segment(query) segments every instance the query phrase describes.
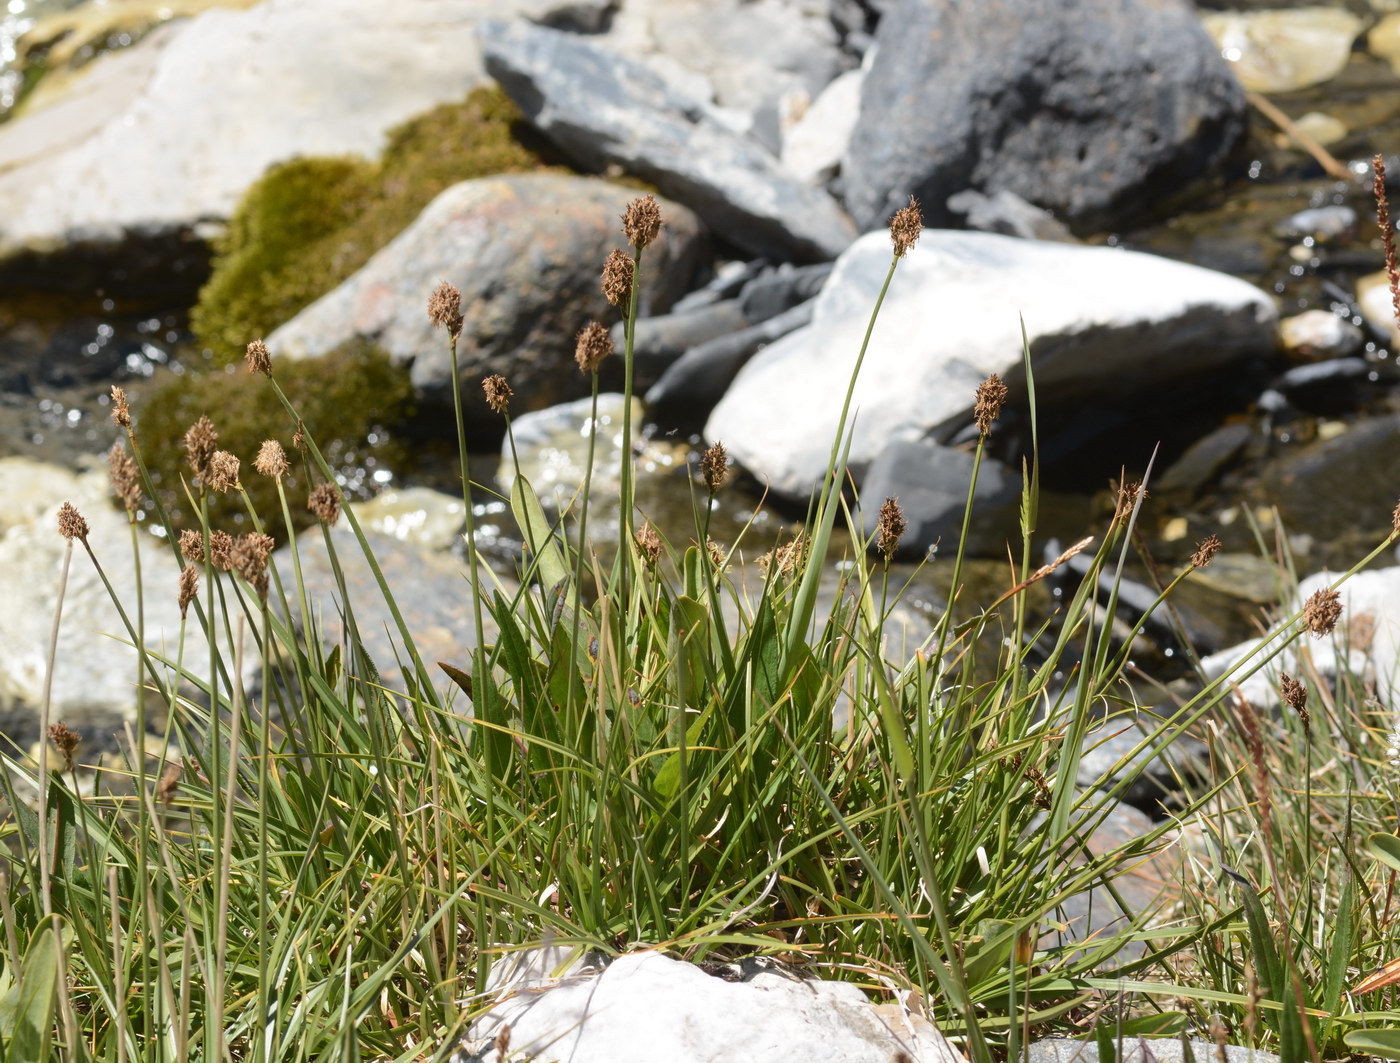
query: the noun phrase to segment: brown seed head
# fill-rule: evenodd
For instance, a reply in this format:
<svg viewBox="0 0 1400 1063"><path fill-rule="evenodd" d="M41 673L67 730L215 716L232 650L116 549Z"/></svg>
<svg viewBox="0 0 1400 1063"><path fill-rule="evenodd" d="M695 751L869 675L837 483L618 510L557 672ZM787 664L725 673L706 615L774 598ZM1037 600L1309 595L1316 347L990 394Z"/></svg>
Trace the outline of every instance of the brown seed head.
<svg viewBox="0 0 1400 1063"><path fill-rule="evenodd" d="M218 435L208 417L202 414L196 423L187 430L183 440L188 462L193 473L201 484L206 484L210 469L210 462L215 452Z"/></svg>
<svg viewBox="0 0 1400 1063"><path fill-rule="evenodd" d="M108 459L110 480L114 494L119 499L130 516L134 516L139 509L142 499L140 477L138 466L122 444L116 442L109 452Z"/></svg>
<svg viewBox="0 0 1400 1063"><path fill-rule="evenodd" d="M131 426L131 421L128 403L124 390L120 386L112 385L111 389L112 411L111 416L115 425L120 428L128 430Z"/></svg>
<svg viewBox="0 0 1400 1063"><path fill-rule="evenodd" d="M50 726L48 730L48 737L63 758L65 770L72 771L74 767L74 754L81 740L81 734L71 728L61 721Z"/></svg>
<svg viewBox="0 0 1400 1063"><path fill-rule="evenodd" d="M215 568L224 571L229 571L232 567L233 560L234 540L230 534L224 531L216 530L210 533L209 547L210 551L210 561Z"/></svg>
<svg viewBox="0 0 1400 1063"><path fill-rule="evenodd" d="M728 462L727 451L721 442L714 442L703 452L700 463L701 476L708 492L712 495L718 491L727 477Z"/></svg>
<svg viewBox="0 0 1400 1063"><path fill-rule="evenodd" d="M305 429L304 424L299 418L292 441L294 449L300 451L305 448Z"/></svg>
<svg viewBox="0 0 1400 1063"><path fill-rule="evenodd" d="M283 448L278 440L267 440L262 443L254 462L254 467L260 474L279 481L289 472L289 463Z"/></svg>
<svg viewBox="0 0 1400 1063"><path fill-rule="evenodd" d="M183 765L178 761L171 761L164 770L155 789L157 800L163 805L168 805L176 794L183 774Z"/></svg>
<svg viewBox="0 0 1400 1063"><path fill-rule="evenodd" d="M911 195L908 205L897 211L890 222L890 230L895 256L902 258L915 245L921 234L923 226L921 211L917 200Z"/></svg>
<svg viewBox="0 0 1400 1063"><path fill-rule="evenodd" d="M662 550L662 541L655 527L649 521L636 532L636 541L639 549L648 564L654 566L659 560Z"/></svg>
<svg viewBox="0 0 1400 1063"><path fill-rule="evenodd" d="M241 466L239 459L228 451L217 450L211 457L209 463L207 486L215 492L224 493L241 488L239 477Z"/></svg>
<svg viewBox="0 0 1400 1063"><path fill-rule="evenodd" d="M89 532L89 527L86 521L71 503L65 501L60 508L57 519L58 529L65 539L70 541L76 538L86 545Z"/></svg>
<svg viewBox="0 0 1400 1063"><path fill-rule="evenodd" d="M1400 325L1400 265L1397 260L1394 232L1389 215L1386 182L1386 169L1383 157L1379 152L1373 159L1373 191L1377 208L1377 220L1382 239L1385 265L1392 302L1392 312L1396 323Z"/></svg>
<svg viewBox="0 0 1400 1063"><path fill-rule="evenodd" d="M981 434L985 436L989 434L992 424L1000 414L1008 394L1008 387L997 374L993 373L978 386L975 397L974 418Z"/></svg>
<svg viewBox="0 0 1400 1063"><path fill-rule="evenodd" d="M451 337L455 339L461 333L463 325L463 317L461 309L461 293L456 287L444 280L431 295L428 302L428 317L434 327L445 327Z"/></svg>
<svg viewBox="0 0 1400 1063"><path fill-rule="evenodd" d="M186 563L179 576L177 601L180 609L182 621L186 618L188 607L197 594L198 584L197 570L193 563Z"/></svg>
<svg viewBox="0 0 1400 1063"><path fill-rule="evenodd" d="M506 412L513 392L504 376L496 374L487 377L483 380L482 385L487 404L495 413L502 414Z"/></svg>
<svg viewBox="0 0 1400 1063"><path fill-rule="evenodd" d="M204 559L203 537L198 530L187 529L180 532L179 547L182 555L187 561L202 565Z"/></svg>
<svg viewBox="0 0 1400 1063"><path fill-rule="evenodd" d="M807 552L808 543L804 532L800 531L791 541L759 557L758 562L760 569L767 573L774 570L780 576L789 577L799 570Z"/></svg>
<svg viewBox="0 0 1400 1063"><path fill-rule="evenodd" d="M232 567L234 572L253 587L260 599L266 600L268 589L268 581L266 570L268 560L275 544L271 537L261 533L253 532L241 536L233 542L232 557Z"/></svg>
<svg viewBox="0 0 1400 1063"><path fill-rule="evenodd" d="M1308 692L1306 686L1302 682L1286 673L1282 673L1280 681L1280 689L1282 700L1297 713L1304 728L1305 735L1310 734L1310 715L1306 705Z"/></svg>
<svg viewBox="0 0 1400 1063"><path fill-rule="evenodd" d="M1222 544L1218 536L1214 534L1210 534L1199 542L1196 550L1191 557L1190 562L1193 568L1202 568L1209 565L1221 548Z"/></svg>
<svg viewBox="0 0 1400 1063"><path fill-rule="evenodd" d="M614 249L609 254L603 267L601 287L607 301L614 306L626 306L630 299L634 262L628 254L619 249Z"/></svg>
<svg viewBox="0 0 1400 1063"><path fill-rule="evenodd" d="M614 347L609 330L597 322L589 322L576 336L576 361L581 371L585 373L596 372L604 359L613 353Z"/></svg>
<svg viewBox="0 0 1400 1063"><path fill-rule="evenodd" d="M507 1059L511 1040L511 1026L508 1024L503 1024L495 1039L495 1047L497 1059L503 1061Z"/></svg>
<svg viewBox="0 0 1400 1063"><path fill-rule="evenodd" d="M880 509L877 523L876 544L877 549L887 564L891 562L907 529L907 523L897 497L890 497L885 500Z"/></svg>
<svg viewBox="0 0 1400 1063"><path fill-rule="evenodd" d="M1320 638L1332 632L1342 612L1339 591L1327 588L1322 588L1312 594L1304 604L1303 621L1306 628L1314 637Z"/></svg>
<svg viewBox="0 0 1400 1063"><path fill-rule="evenodd" d="M1392 531L1394 535L1400 535L1400 501L1398 501L1392 513Z"/></svg>
<svg viewBox="0 0 1400 1063"><path fill-rule="evenodd" d="M307 508L321 521L327 525L334 525L340 514L340 499L339 494L335 487L328 483L319 483L308 493Z"/></svg>
<svg viewBox="0 0 1400 1063"><path fill-rule="evenodd" d="M1131 518L1132 514L1140 499L1145 502L1149 495L1140 481L1136 480L1120 485L1115 516L1115 523L1125 523Z"/></svg>
<svg viewBox="0 0 1400 1063"><path fill-rule="evenodd" d="M654 242L660 231L662 220L658 204L653 196L646 195L629 203L622 217L624 234L629 243L640 250Z"/></svg>
<svg viewBox="0 0 1400 1063"><path fill-rule="evenodd" d="M719 569L724 566L726 555L723 547L713 539L707 539L705 544L707 553L714 568Z"/></svg>
<svg viewBox="0 0 1400 1063"><path fill-rule="evenodd" d="M261 373L271 377L271 367L270 354L263 340L258 339L248 343L245 354L245 362L250 373Z"/></svg>

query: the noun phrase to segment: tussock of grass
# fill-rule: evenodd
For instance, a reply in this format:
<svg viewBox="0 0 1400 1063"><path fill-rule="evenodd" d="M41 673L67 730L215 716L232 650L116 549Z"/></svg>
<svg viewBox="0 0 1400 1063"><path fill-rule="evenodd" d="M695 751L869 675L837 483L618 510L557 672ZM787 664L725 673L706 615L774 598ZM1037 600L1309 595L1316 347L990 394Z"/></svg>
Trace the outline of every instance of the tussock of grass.
<svg viewBox="0 0 1400 1063"><path fill-rule="evenodd" d="M1126 908L1123 927L1087 941L1065 934L1058 915L1067 899L1113 878L1166 843L1173 821L1105 852L1087 842L1135 778L1132 768L1079 789L1080 750L1101 711L1137 713L1127 675L1141 618L1117 615L1117 590L1145 492L1124 491L1109 526L1042 568L1032 562L1039 472L1031 455L1022 507L1021 548L992 602L955 601L911 659L886 656L886 620L902 594L888 562L903 521L887 506L880 541L863 542L844 495L850 402L864 347L854 365L827 472L800 537L770 557L762 584L744 591L729 567L747 541L710 545L710 502L724 487L722 450L697 472L694 543L667 543L634 507L635 479L624 462L615 559L604 564L589 545L590 483L556 526L517 467L509 503L525 544L515 582L500 581L470 552L461 590L474 602L476 647L469 660L425 662L353 514L322 489L321 517L348 520L394 622L396 660L370 660L342 584L345 640L326 650L302 590L299 554L269 572L261 539L232 545L234 579L203 561L187 623L206 629L209 660L187 661L182 646L145 646L138 603L120 603L143 678L124 787L86 787L59 753L4 757L10 850L0 898L0 1037L23 1059L412 1059L447 1041L467 1023L494 955L545 940L606 951L658 945L691 957L767 951L880 992L912 987L975 1063L1018 1057L1030 1036L1071 1029L1126 992L1146 1018L1101 1018L1098 1029L1208 1033L1280 1051L1288 1062L1338 1052L1374 1018L1343 992L1353 969L1395 953L1391 867L1400 868L1400 838L1367 843L1391 863L1356 853L1357 833L1388 822L1397 791L1376 769L1376 719L1353 684L1327 699L1318 683L1308 728L1296 712L1278 735L1251 713L1229 727L1232 682L1269 665L1275 644L1252 655L1144 736L1139 749L1161 750L1186 729L1225 715L1214 788L1189 800L1180 820L1211 837L1229 875L1202 864L1181 925L1149 928L1151 912ZM318 446L316 427L350 400L296 364L272 365L270 374L207 377L216 389L133 409L129 439L147 485L173 477L175 431L205 412L286 442L305 423L305 451L287 450L318 481L335 483L334 455ZM1091 562L1053 624L1033 627L1027 598L1076 552ZM240 490L227 495L260 530L302 504L297 484L272 478L263 502ZM110 567L153 547L95 542L73 532L68 560ZM623 353L628 394L642 247L634 243ZM214 501L198 483L182 526L209 543ZM978 461L1003 393L989 380L980 395ZM433 294L434 321L453 329L453 288ZM376 395L386 386L360 368L335 374ZM904 215L888 279L920 225ZM838 560L842 589L819 608L819 590ZM147 750L147 707L171 729ZM839 557L833 532L841 519L858 548ZM176 549L172 512L158 492L155 510ZM1205 550L1166 582L1165 596L1207 558ZM962 545L944 563L962 585ZM1282 622L1294 636L1305 629L1302 609ZM596 402L598 363L585 358Z"/></svg>

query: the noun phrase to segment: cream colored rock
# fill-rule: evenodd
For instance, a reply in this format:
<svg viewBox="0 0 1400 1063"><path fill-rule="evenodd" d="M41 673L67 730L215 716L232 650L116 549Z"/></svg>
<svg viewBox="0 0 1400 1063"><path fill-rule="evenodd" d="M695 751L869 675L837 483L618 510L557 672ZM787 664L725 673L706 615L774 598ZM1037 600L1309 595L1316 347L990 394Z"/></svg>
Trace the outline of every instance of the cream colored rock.
<svg viewBox="0 0 1400 1063"><path fill-rule="evenodd" d="M1400 13L1393 13L1385 16L1373 27L1367 37L1367 49L1374 55L1391 63L1392 68L1400 72Z"/></svg>
<svg viewBox="0 0 1400 1063"><path fill-rule="evenodd" d="M385 492L368 501L351 503L351 507L364 527L404 542L438 551L450 549L456 542L465 522L465 507L460 497L422 487L410 487Z"/></svg>
<svg viewBox="0 0 1400 1063"><path fill-rule="evenodd" d="M808 978L774 964L750 961L735 966L738 982L712 976L695 966L652 951L629 953L598 969L557 946L516 954L497 963L488 980L488 992L498 995L495 1004L471 1026L463 1049L453 1061L504 1063L508 1059L568 1060L572 1063L704 1063L715 1060L763 1060L767 1063L884 1063L901 1057L912 1063L963 1063L963 1057L923 1015L895 1007L875 1007L855 985ZM508 1025L508 1054L499 1053L494 1039Z"/></svg>
<svg viewBox="0 0 1400 1063"><path fill-rule="evenodd" d="M394 5L375 0L267 0L245 10L217 8L163 26L128 49L104 55L84 68L49 106L34 108L0 127L0 255L23 248L51 249L76 241L115 241L136 234L186 229L228 216L245 189L272 164L299 155L379 154L388 129L436 105L457 100L485 81L474 32L478 18L548 8L538 0L422 0Z"/></svg>
<svg viewBox="0 0 1400 1063"><path fill-rule="evenodd" d="M1355 283L1356 303L1364 318L1374 326L1389 334L1392 344L1400 343L1400 326L1397 321L1387 273L1383 270L1359 277Z"/></svg>
<svg viewBox="0 0 1400 1063"><path fill-rule="evenodd" d="M1287 92L1326 82L1336 76L1348 62L1353 43L1365 24L1358 17L1338 8L1316 6L1283 10L1248 12L1212 12L1201 15L1203 24L1246 89L1264 93Z"/></svg>

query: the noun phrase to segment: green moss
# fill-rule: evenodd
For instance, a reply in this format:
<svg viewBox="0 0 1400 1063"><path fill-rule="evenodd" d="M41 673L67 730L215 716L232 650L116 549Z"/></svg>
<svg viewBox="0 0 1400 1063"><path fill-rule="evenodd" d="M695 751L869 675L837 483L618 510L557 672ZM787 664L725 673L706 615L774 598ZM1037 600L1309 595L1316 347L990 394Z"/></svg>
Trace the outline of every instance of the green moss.
<svg viewBox="0 0 1400 1063"><path fill-rule="evenodd" d="M413 221L435 195L459 181L493 174L543 169L547 163L538 144L531 145L520 114L501 89L495 87L473 91L463 103L440 106L391 131L380 162L351 158L309 157L275 166L246 193L216 248L212 275L192 313L192 324L198 339L213 351L216 365L233 364L250 340L265 335L346 278Z"/></svg>
<svg viewBox="0 0 1400 1063"><path fill-rule="evenodd" d="M286 484L294 521L311 523L304 507L307 485L302 462L290 443L295 430L265 379L247 374L240 366L206 372L163 376L134 397L133 409L143 452L163 501L178 515L182 527L193 521L180 479L189 475L181 442L186 430L202 414L209 416L219 434L218 446L233 453L243 461L242 480L262 520L271 526L280 543L286 537L274 484L251 467L262 441L274 438L283 444L294 466ZM396 467L403 460L402 446L380 427L405 421L411 414L412 389L406 370L394 366L382 351L358 345L317 359L277 361L275 375L333 468L343 470L351 480L376 466ZM248 526L242 505L236 495L219 497L213 508L213 524L235 532Z"/></svg>

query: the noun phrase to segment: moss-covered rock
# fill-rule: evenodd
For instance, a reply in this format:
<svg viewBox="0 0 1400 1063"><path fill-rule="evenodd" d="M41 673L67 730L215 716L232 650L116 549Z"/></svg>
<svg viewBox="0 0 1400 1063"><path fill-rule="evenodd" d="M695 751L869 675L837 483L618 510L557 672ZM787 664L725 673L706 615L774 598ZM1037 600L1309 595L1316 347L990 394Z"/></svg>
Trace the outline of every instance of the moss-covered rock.
<svg viewBox="0 0 1400 1063"><path fill-rule="evenodd" d="M184 527L193 519L181 480L190 478L181 439L201 414L209 416L219 434L218 447L236 455L243 463L241 479L263 521L273 527L280 542L286 540L274 483L253 470L252 463L264 439L281 441L293 465L286 485L294 523L310 523L304 504L308 486L301 456L291 447L295 428L264 378L248 375L240 365L202 373L170 374L158 379L134 397L133 408L139 440L158 492ZM406 372L393 366L386 355L369 347L346 348L320 358L277 364L275 375L333 468L343 470L352 485L376 466L396 466L402 460L401 445L384 429L411 416L411 390ZM238 495L218 496L211 510L214 525L236 532L248 522Z"/></svg>
<svg viewBox="0 0 1400 1063"><path fill-rule="evenodd" d="M275 166L248 191L218 243L213 272L191 316L196 336L213 351L216 364L231 364L240 357L247 341L264 335L349 276L410 223L439 192L460 181L486 175L544 169L549 164L537 144L531 144L518 110L498 87L474 90L462 103L437 107L393 130L380 160L309 157Z"/></svg>

